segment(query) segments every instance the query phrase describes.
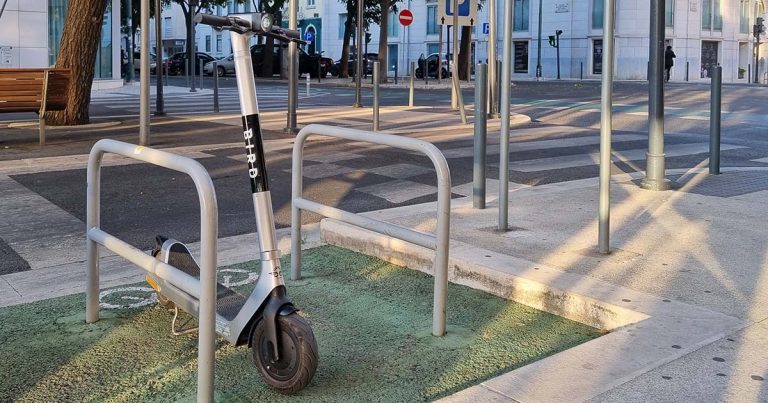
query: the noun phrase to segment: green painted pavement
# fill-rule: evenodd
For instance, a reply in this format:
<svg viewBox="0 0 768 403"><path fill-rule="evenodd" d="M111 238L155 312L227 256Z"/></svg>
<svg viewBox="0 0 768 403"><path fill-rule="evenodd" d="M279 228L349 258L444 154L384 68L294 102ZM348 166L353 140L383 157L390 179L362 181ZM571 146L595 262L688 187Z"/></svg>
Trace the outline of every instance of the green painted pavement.
<svg viewBox="0 0 768 403"><path fill-rule="evenodd" d="M336 247L325 246L304 252L304 280L287 282L289 295L312 325L319 345L320 363L313 382L296 397L276 395L265 386L250 360L250 349L234 347L220 339L217 352L216 397L218 401L408 401L436 399L599 336L598 330L472 289L451 284L448 293L448 335L442 339L430 336L433 281L430 276ZM140 290L108 291L101 302L115 306L133 305L137 308L102 309L102 320L90 326L84 322L84 294L80 294L0 309L0 373L0 401L95 401L106 402L141 401L193 401L195 397L197 334L176 337L169 335L170 314L155 303L147 305L152 294ZM219 278L234 284L248 276L240 271L257 271L257 261L228 267ZM248 292L248 285L238 287Z"/></svg>

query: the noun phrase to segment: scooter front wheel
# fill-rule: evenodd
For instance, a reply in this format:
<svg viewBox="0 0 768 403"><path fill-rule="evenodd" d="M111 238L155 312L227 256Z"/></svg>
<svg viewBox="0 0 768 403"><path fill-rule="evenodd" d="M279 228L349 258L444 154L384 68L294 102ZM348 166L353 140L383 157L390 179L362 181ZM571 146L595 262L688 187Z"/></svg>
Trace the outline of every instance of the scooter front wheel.
<svg viewBox="0 0 768 403"><path fill-rule="evenodd" d="M318 362L318 350L315 338L309 323L296 313L284 316L278 316L277 321L279 336L279 359L275 360L272 345L267 336L263 320L259 322L254 333L251 347L254 361L261 374L269 386L282 394L295 394L306 386L314 375Z"/></svg>

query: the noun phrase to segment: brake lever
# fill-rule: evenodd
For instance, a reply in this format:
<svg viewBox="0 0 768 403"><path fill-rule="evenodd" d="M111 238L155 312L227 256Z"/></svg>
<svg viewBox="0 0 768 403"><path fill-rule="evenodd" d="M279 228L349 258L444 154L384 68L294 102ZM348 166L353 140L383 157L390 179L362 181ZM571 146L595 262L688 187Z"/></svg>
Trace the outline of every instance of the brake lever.
<svg viewBox="0 0 768 403"><path fill-rule="evenodd" d="M290 38L285 35L280 34L273 31L269 31L271 32L267 32L259 34L259 35L269 37L273 37L271 38L277 39L283 42L295 42L302 45L307 44L307 42L300 39L298 39Z"/></svg>

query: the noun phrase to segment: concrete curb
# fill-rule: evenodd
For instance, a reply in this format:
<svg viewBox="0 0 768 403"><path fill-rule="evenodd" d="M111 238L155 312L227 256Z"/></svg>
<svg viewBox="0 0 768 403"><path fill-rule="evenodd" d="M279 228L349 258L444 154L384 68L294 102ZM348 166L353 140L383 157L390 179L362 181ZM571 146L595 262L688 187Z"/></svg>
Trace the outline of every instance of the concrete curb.
<svg viewBox="0 0 768 403"><path fill-rule="evenodd" d="M748 326L749 322L714 311L632 290L586 276L565 272L533 262L501 254L456 241L451 241L449 281L475 288L608 331L607 335L487 381L442 400L449 402L488 400L493 401L524 401L547 402L587 400ZM433 252L392 238L326 218L321 223L321 240L374 256L381 259L429 273L432 266ZM407 214L408 210L430 209L432 204L399 209L398 215ZM454 202L454 208L469 203L465 200Z"/></svg>

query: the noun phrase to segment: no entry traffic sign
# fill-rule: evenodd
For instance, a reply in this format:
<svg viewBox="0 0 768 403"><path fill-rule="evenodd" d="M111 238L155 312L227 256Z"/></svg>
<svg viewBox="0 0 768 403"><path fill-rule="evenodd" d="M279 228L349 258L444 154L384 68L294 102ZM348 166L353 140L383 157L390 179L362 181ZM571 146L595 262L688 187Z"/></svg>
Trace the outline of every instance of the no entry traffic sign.
<svg viewBox="0 0 768 403"><path fill-rule="evenodd" d="M409 26L413 21L413 15L411 11L407 9L403 9L399 14L399 22L404 26Z"/></svg>

